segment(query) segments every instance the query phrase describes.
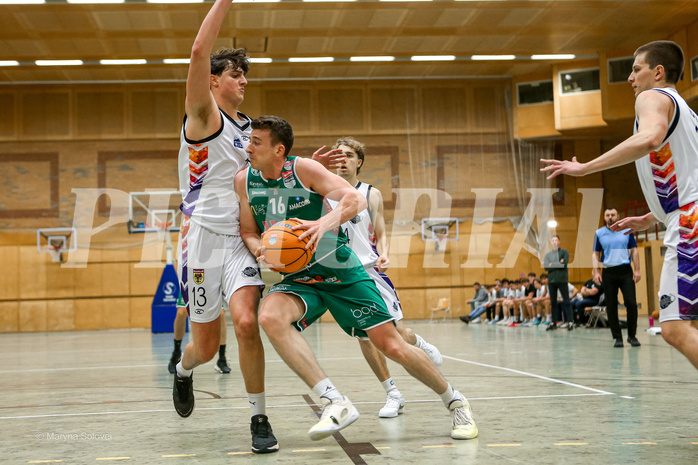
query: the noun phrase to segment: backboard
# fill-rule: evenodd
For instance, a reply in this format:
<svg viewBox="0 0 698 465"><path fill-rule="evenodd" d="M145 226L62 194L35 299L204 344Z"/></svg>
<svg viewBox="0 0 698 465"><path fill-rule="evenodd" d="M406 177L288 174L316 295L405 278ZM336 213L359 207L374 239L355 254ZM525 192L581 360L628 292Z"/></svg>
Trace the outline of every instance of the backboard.
<svg viewBox="0 0 698 465"><path fill-rule="evenodd" d="M133 192L129 193L129 212L128 231L130 234L137 233L145 233L160 232L166 230L172 232L178 231L181 223L181 212L179 209L182 199L180 191L172 189L172 190L161 190L141 192Z"/></svg>

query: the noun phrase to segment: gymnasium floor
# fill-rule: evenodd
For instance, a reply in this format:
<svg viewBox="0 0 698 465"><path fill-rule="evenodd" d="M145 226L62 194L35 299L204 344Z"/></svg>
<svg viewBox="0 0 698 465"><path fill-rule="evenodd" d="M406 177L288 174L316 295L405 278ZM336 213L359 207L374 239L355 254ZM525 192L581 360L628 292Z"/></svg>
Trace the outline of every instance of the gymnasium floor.
<svg viewBox="0 0 698 465"><path fill-rule="evenodd" d="M229 376L216 373L211 362L195 371L196 409L190 418L182 419L173 410L171 398L172 377L165 368L172 348L171 334L153 334L145 330L58 333L6 334L0 336L2 395L0 402L1 464L46 463L89 464L109 462L150 464L295 463L371 464L446 463L624 464L631 463L695 464L698 457L698 372L658 336L648 336L646 319L641 320L640 348L613 349L609 330L591 329L547 333L541 328L509 328L463 324L458 321L434 324L415 322L410 324L421 336L439 346L445 359L441 369L452 384L470 399L480 432L479 439L456 442L449 437L450 417L438 398L390 361L393 378L407 400L406 413L395 419L380 419L376 416L386 396L361 356L359 346L331 323L319 324L306 331L306 336L331 380L357 405L362 418L337 436L313 443L305 434L316 419L306 387L280 360L266 339L268 412L281 448L279 453L258 457L249 452L249 413L242 381L236 362L236 344L230 327L228 353L233 371Z"/></svg>

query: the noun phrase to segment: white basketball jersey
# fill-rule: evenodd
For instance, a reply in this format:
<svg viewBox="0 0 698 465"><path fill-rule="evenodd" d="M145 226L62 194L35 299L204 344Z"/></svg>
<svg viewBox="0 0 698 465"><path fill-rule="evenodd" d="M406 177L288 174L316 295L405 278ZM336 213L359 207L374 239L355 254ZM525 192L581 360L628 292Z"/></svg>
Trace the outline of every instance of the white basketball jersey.
<svg viewBox="0 0 698 465"><path fill-rule="evenodd" d="M187 118L185 117L180 138L181 145L178 158L179 174L179 185L183 200L180 208L185 215L189 216L191 221L217 234L235 235L239 234L239 203L235 194L233 180L236 173L247 166L248 158L245 150L248 145L251 131L251 119L242 113L237 114L244 121L236 121L220 109L221 128L214 134L201 141L193 141L186 138L185 133Z"/></svg>
<svg viewBox="0 0 698 465"><path fill-rule="evenodd" d="M636 167L641 186L649 207L654 216L660 221L665 222L667 214L695 201L698 201L698 117L674 88L656 88L651 91L657 91L669 96L674 102L674 115L669 127L667 135L660 149L636 160ZM638 131L638 122L636 118L634 133Z"/></svg>
<svg viewBox="0 0 698 465"><path fill-rule="evenodd" d="M374 226L371 218L370 207L367 207L353 218L342 225L349 242L348 243L350 247L358 257L364 267L373 267L378 257L376 246L376 236ZM354 187L365 196L368 204L371 187L373 186L360 182ZM328 202L333 209L337 206L338 202L328 200Z"/></svg>

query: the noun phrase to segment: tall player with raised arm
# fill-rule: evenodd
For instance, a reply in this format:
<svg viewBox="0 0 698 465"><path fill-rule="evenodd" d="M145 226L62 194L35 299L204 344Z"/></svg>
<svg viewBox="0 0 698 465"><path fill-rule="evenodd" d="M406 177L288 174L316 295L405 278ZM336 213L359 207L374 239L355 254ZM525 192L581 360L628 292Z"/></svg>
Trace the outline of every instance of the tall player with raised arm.
<svg viewBox="0 0 698 465"><path fill-rule="evenodd" d="M670 41L655 41L641 46L635 51L632 71L628 79L636 95L634 135L599 157L586 163L578 163L575 156L571 161L551 160L540 160L547 165L541 171L550 173L549 179L562 174L581 176L619 166L635 161L638 175L650 212L642 217L629 217L612 224L611 231L622 231L629 228L628 233L645 230L659 221L667 227L664 243L667 247L661 276L659 293L660 317L663 338L683 354L698 370L698 287L695 282L698 277L698 117L676 90L676 84L683 75L684 55L680 46Z"/></svg>

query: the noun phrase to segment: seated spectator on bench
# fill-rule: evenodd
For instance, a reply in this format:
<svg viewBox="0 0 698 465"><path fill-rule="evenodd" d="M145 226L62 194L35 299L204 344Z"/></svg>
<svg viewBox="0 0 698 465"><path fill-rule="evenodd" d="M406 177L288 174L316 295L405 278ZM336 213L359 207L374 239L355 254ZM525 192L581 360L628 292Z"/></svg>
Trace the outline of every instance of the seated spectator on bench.
<svg viewBox="0 0 698 465"><path fill-rule="evenodd" d="M468 323L472 320L480 316L487 309L483 306L488 302L489 298L487 291L481 286L479 282L475 282L473 286L475 291L474 297L466 302L470 304L470 314L466 316L460 316L461 321Z"/></svg>
<svg viewBox="0 0 698 465"><path fill-rule="evenodd" d="M587 315L585 315L585 309L588 307L592 307L598 305L601 296L603 292L601 286L592 279L585 282L580 292L581 298L580 300L575 300L571 302L574 321L576 325L586 324L588 319Z"/></svg>

